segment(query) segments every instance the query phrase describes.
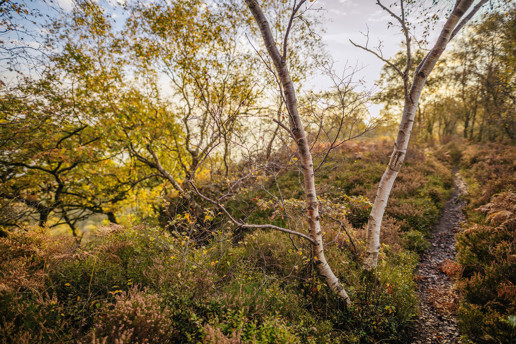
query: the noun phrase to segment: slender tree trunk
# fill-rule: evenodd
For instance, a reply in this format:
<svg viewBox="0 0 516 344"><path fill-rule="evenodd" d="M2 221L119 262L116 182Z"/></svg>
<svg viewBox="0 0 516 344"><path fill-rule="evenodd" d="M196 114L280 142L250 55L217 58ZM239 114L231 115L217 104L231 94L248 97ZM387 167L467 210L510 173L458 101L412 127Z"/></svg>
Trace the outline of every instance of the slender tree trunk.
<svg viewBox="0 0 516 344"><path fill-rule="evenodd" d="M484 129L485 125L485 121L487 114L485 108L484 109L482 116L482 120L479 129L478 138L478 142L482 142Z"/></svg>
<svg viewBox="0 0 516 344"><path fill-rule="evenodd" d="M380 233L382 220L392 187L402 165L405 157L411 133L419 99L429 74L442 54L451 38L457 33L453 29L462 27L463 23L458 22L472 4L474 0L463 0L458 2L444 26L437 41L431 50L416 69L410 91L405 101L403 114L393 152L391 156L390 161L381 179L378 187L376 196L369 219L367 227L367 254L364 263L364 268L370 270L376 267L377 263L380 246Z"/></svg>
<svg viewBox="0 0 516 344"><path fill-rule="evenodd" d="M475 104L474 104L472 117L470 130L469 139L472 141L474 137L474 131L475 123L477 115L477 109L478 105L476 101L475 100Z"/></svg>
<svg viewBox="0 0 516 344"><path fill-rule="evenodd" d="M74 222L69 218L67 213L63 209L63 216L66 222L70 228L72 232L72 234L76 239L77 237L77 228Z"/></svg>
<svg viewBox="0 0 516 344"><path fill-rule="evenodd" d="M225 177L227 178L229 175L229 159L230 155L229 146L229 138L227 137L227 133L225 133L224 136L224 154L223 159L225 170Z"/></svg>
<svg viewBox="0 0 516 344"><path fill-rule="evenodd" d="M439 117L439 131L438 129L439 143L442 144L443 142L443 137L445 134L445 125L442 113Z"/></svg>
<svg viewBox="0 0 516 344"><path fill-rule="evenodd" d="M297 107L297 99L295 89L289 73L286 57L281 55L274 40L269 24L258 3L256 0L246 0L248 7L252 13L261 33L263 40L280 79L283 93L290 118L290 128L297 145L299 158L303 175L306 200L308 221L310 230L310 236L313 240L312 249L318 272L322 275L330 289L336 293L341 297L349 304L350 300L348 295L338 279L334 274L327 262L325 257L323 240L315 183L313 163L306 136Z"/></svg>
<svg viewBox="0 0 516 344"><path fill-rule="evenodd" d="M272 152L274 142L276 138L280 128L280 124L278 123L268 144L266 150L266 156L265 161L269 162ZM280 115L279 117L280 111L278 111L278 122L280 119Z"/></svg>
<svg viewBox="0 0 516 344"><path fill-rule="evenodd" d="M114 224L118 224L118 223L115 213L111 211L110 211L106 213L107 216L109 221Z"/></svg>
<svg viewBox="0 0 516 344"><path fill-rule="evenodd" d="M465 120L464 121L463 138L466 139L467 139L468 135L468 131L470 120L470 114L468 110L466 110Z"/></svg>
<svg viewBox="0 0 516 344"><path fill-rule="evenodd" d="M39 212L39 221L38 223L39 227L43 227L46 226L50 212L51 211L43 210Z"/></svg>

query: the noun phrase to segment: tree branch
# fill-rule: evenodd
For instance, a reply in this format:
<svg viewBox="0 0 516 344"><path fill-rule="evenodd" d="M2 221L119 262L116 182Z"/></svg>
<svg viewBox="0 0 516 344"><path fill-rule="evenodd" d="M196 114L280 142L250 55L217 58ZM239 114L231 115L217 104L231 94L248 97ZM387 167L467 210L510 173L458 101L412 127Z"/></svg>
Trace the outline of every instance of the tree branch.
<svg viewBox="0 0 516 344"><path fill-rule="evenodd" d="M296 14L299 10L302 5L307 1L305 0L301 0L299 4L298 3L296 7L296 1L294 1L292 12L289 20L284 38L283 43L283 59L287 58L288 38Z"/></svg>
<svg viewBox="0 0 516 344"><path fill-rule="evenodd" d="M315 244L315 240L314 240L307 235L302 233L291 230L281 227L269 224L262 225L252 224L248 224L244 222L238 220L233 217L227 210L224 205L212 199L201 193L192 181L190 181L190 185L191 185L194 191L198 196L221 209L226 215L230 220L231 222L240 227L246 228L263 229L273 229L298 236L303 238L309 241L313 244Z"/></svg>
<svg viewBox="0 0 516 344"><path fill-rule="evenodd" d="M364 50L372 54L387 64L391 67L402 77L404 75L402 71L395 65L392 62L385 58L381 55L369 48L368 48L367 44L364 46L355 43L350 39L349 38L350 43L356 47Z"/></svg>
<svg viewBox="0 0 516 344"><path fill-rule="evenodd" d="M467 16L463 18L455 28L452 33L449 40L450 41L457 35L464 26L480 9L488 0L481 0L471 11Z"/></svg>

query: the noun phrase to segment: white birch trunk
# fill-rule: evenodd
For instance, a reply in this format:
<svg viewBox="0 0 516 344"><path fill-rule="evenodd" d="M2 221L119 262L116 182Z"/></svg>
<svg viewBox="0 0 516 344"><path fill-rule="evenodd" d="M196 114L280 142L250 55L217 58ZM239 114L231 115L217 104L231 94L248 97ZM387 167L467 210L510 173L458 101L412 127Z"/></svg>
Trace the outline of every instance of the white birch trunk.
<svg viewBox="0 0 516 344"><path fill-rule="evenodd" d="M344 288L329 266L325 258L322 231L319 218L319 208L315 186L314 170L312 158L303 125L297 107L297 99L295 89L289 73L286 58L280 54L273 37L269 24L258 3L256 0L245 0L253 16L259 27L264 43L277 71L282 87L286 105L290 118L290 128L297 145L299 158L302 170L303 176L307 210L307 214L310 231L310 236L313 240L312 245L312 250L318 271L325 280L330 289L340 296L350 305L350 299Z"/></svg>
<svg viewBox="0 0 516 344"><path fill-rule="evenodd" d="M405 100L403 114L393 152L388 165L380 181L377 191L376 197L368 221L366 235L367 233L366 246L367 254L364 263L364 269L369 270L374 269L377 265L378 256L380 247L380 233L382 220L392 187L404 160L408 146L419 99L427 78L445 49L448 43L456 34L464 25L466 21L470 19L472 15L468 15L460 24L459 21L469 8L473 4L474 0L460 0L456 6L442 29L437 41L431 50L416 69L410 90ZM475 12L488 0L481 0L474 10Z"/></svg>

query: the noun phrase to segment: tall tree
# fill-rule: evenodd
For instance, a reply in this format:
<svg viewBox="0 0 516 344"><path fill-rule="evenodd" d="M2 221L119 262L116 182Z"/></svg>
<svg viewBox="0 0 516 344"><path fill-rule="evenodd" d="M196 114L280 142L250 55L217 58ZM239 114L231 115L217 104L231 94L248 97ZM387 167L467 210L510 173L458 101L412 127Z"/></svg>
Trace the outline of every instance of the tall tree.
<svg viewBox="0 0 516 344"><path fill-rule="evenodd" d="M291 27L299 11L306 0L295 1L291 12L289 24L282 41L282 52L278 47L271 30L269 23L260 6L256 0L245 0L259 28L264 44L277 72L281 85L281 89L288 112L291 135L296 144L303 176L303 183L309 227L313 255L319 272L330 288L348 303L350 303L349 296L340 282L333 272L325 258L322 232L320 220L319 207L315 185L315 178L313 161L307 136L298 110L296 90L289 71L288 60L288 41Z"/></svg>
<svg viewBox="0 0 516 344"><path fill-rule="evenodd" d="M123 153L117 145L110 141L105 129L106 122L100 117L95 102L91 103L86 95L78 99L76 92L81 90L64 88L54 74L50 74L38 81L32 80L26 86L20 85L4 95L0 111L0 174L2 181L0 188L0 198L22 205L30 209L29 213L18 220L26 222L32 218L31 213L36 215L36 222L41 226L57 226L63 224L70 227L74 235L78 235L78 223L93 214L105 214L111 222L117 222L115 214L117 206L140 181L135 172L122 162Z"/></svg>
<svg viewBox="0 0 516 344"><path fill-rule="evenodd" d="M417 66L412 78L409 73L413 64L413 48L411 27L407 19L406 5L411 3L410 1L400 0L400 13L396 14L393 10L377 0L377 4L393 18L398 23L405 37L406 59L405 68L401 69L393 65L392 66L403 79L404 100L403 113L393 151L388 165L380 181L367 226L367 255L364 261L364 268L370 270L376 268L380 246L380 234L382 220L392 187L405 158L421 93L430 74L449 43L463 28L488 0L461 0L457 0L453 8L441 30L437 40L431 49ZM353 44L374 54L388 64L393 64L368 46L363 46L353 43Z"/></svg>
<svg viewBox="0 0 516 344"><path fill-rule="evenodd" d="M514 52L516 28L516 10L514 6L510 11L503 13L492 13L466 33L451 52L451 62L445 66L446 72L456 80L461 92L459 98L463 105L464 136L479 141L492 141L507 138L511 140L516 139L515 132L516 128L515 113L515 63Z"/></svg>

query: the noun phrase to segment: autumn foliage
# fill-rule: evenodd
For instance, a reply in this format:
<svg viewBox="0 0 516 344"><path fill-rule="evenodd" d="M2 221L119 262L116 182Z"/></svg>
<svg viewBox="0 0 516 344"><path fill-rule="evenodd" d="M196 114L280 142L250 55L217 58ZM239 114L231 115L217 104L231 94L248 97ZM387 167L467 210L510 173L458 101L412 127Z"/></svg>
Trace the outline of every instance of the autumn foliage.
<svg viewBox="0 0 516 344"><path fill-rule="evenodd" d="M123 343L180 343L194 341L229 343L256 342L260 343L359 342L368 338L400 338L406 334L416 313L416 299L412 277L420 246L415 246L412 232L420 233L417 240L424 242L429 229L428 219L421 218L420 226L409 231L396 203L390 208L384 231L384 244L381 250L378 281L365 280L360 265L364 244L363 228L370 202L365 198L343 193L347 186L339 182L335 171L330 168L324 172L329 180L322 185L327 191L322 200L328 256L333 261L340 278L349 286L355 304L348 309L324 285L315 271L308 246L300 239L272 231L250 231L233 236L229 231L216 230L209 242L200 245L183 231L167 232L142 226L130 228L115 225L98 229L88 242L79 245L69 236L53 236L43 229L16 232L0 240L1 260L0 299L2 310L1 338L14 338L18 343L53 342L111 343L116 339ZM434 219L441 204L433 202L447 198L450 173L429 154L414 152L409 158L406 171L401 175L410 187L397 188L394 200L401 203L403 199L418 197L419 202L410 203L417 215L435 209ZM388 149L388 143L365 143L353 153L338 152L330 161L330 165L351 166L356 161L372 163ZM275 202L261 203L252 188L242 198L249 197L249 205L261 204L263 210L255 215L270 218L275 213L276 221L286 221ZM302 208L293 197L285 206L290 218L302 224ZM369 182L381 173L381 161L377 161L377 168L361 178L365 189L373 187ZM440 174L441 181L432 176L432 171ZM438 198L428 196L428 192L439 194ZM296 178L285 173L281 178ZM341 214L349 214L350 222Z"/></svg>
<svg viewBox="0 0 516 344"><path fill-rule="evenodd" d="M509 342L515 336L516 320L514 316L516 312L516 271L514 257L515 253L516 223L516 171L514 163L516 156L514 147L493 144L484 146L477 145L467 147L461 159L461 164L465 171L470 187L468 214L468 223L463 232L458 235L458 260L462 267L462 273L458 283L459 290L463 298L459 311L460 323L466 337L479 343Z"/></svg>

